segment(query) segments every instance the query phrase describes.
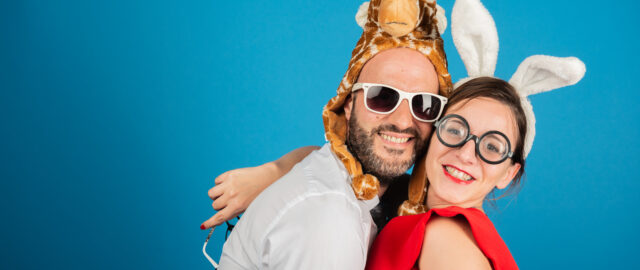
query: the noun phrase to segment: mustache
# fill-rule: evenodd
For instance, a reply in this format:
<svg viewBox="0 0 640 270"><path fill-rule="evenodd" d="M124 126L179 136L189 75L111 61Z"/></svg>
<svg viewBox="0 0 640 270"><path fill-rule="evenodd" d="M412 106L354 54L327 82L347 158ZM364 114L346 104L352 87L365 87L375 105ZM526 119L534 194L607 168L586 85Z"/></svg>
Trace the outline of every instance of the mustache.
<svg viewBox="0 0 640 270"><path fill-rule="evenodd" d="M418 130L416 128L412 127L401 130L396 126L391 124L384 124L386 125L382 125L375 128L371 131L371 134L375 134L380 132L383 131L388 131L397 133L401 133L406 134L414 136L412 137L420 138L420 134Z"/></svg>

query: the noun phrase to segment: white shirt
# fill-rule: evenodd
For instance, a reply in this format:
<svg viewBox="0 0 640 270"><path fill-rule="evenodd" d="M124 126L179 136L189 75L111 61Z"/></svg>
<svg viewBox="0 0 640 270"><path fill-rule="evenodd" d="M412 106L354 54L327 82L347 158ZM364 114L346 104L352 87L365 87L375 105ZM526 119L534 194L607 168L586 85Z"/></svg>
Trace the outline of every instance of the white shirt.
<svg viewBox="0 0 640 270"><path fill-rule="evenodd" d="M350 269L364 269L368 250L377 230L369 211L379 203L378 197L368 201L357 200L350 185L351 178L341 162L334 155L328 143L319 150L313 152L302 161L293 167L291 171L262 192L252 203L237 224L223 248L219 266L220 270L235 269Z"/></svg>

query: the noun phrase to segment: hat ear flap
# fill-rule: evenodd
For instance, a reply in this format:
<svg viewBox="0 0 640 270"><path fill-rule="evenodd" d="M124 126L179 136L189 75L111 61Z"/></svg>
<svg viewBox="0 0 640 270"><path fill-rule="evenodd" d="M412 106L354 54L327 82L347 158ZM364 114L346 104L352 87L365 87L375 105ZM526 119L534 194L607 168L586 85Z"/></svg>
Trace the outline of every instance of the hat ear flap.
<svg viewBox="0 0 640 270"><path fill-rule="evenodd" d="M451 30L454 43L463 61L468 73L469 77L488 76L493 76L497 60L499 45L497 30L493 18L487 9L477 0L457 0L454 5L451 17Z"/></svg>
<svg viewBox="0 0 640 270"><path fill-rule="evenodd" d="M413 215L426 212L426 196L428 183L426 171L426 153L415 163L409 183L408 199L404 201L402 205L398 209L397 214L400 216Z"/></svg>
<svg viewBox="0 0 640 270"><path fill-rule="evenodd" d="M521 97L525 97L531 95L575 84L582 79L586 71L585 65L582 61L575 57L556 57L544 55L535 55L527 58L521 63L516 71L509 81L517 90Z"/></svg>

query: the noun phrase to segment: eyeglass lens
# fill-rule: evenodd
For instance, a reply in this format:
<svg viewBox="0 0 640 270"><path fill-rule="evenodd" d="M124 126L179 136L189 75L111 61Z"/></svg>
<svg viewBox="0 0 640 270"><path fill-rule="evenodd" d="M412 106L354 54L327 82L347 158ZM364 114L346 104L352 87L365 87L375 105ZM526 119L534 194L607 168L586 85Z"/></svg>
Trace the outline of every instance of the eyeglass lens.
<svg viewBox="0 0 640 270"><path fill-rule="evenodd" d="M394 89L382 86L372 86L368 88L366 98L367 106L372 110L382 113L387 113L394 109L398 103L401 95ZM414 95L411 101L411 106L416 117L424 120L431 121L436 119L442 107L442 103L441 100L434 96L425 94Z"/></svg>
<svg viewBox="0 0 640 270"><path fill-rule="evenodd" d="M480 155L486 159L490 161L498 161L502 159L507 156L508 152L508 143L506 142L506 138L497 134L487 134L479 141L479 145Z"/></svg>
<svg viewBox="0 0 640 270"><path fill-rule="evenodd" d="M456 117L450 117L443 120L438 127L437 131L440 139L444 144L450 147L455 147L462 146L466 141L469 136L469 126L463 121ZM492 133L490 132L480 137L477 148L481 157L491 162L496 162L504 159L508 154L509 150L509 144L506 137L498 133Z"/></svg>

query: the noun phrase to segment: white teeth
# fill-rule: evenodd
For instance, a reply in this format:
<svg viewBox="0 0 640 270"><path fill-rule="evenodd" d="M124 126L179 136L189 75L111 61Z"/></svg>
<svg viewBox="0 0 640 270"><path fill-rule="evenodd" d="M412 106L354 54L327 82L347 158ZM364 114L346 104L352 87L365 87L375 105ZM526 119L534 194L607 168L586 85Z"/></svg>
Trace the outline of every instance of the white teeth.
<svg viewBox="0 0 640 270"><path fill-rule="evenodd" d="M445 166L445 168L449 174L459 179L466 181L472 180L473 178L469 175L452 167L448 166Z"/></svg>
<svg viewBox="0 0 640 270"><path fill-rule="evenodd" d="M389 136L390 135L381 134L381 135L385 140L390 141L396 143L404 143L408 141L409 140L408 136L407 138L401 138Z"/></svg>

